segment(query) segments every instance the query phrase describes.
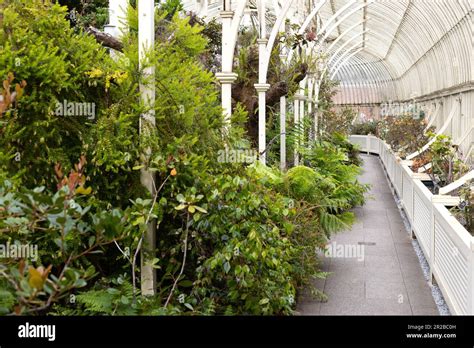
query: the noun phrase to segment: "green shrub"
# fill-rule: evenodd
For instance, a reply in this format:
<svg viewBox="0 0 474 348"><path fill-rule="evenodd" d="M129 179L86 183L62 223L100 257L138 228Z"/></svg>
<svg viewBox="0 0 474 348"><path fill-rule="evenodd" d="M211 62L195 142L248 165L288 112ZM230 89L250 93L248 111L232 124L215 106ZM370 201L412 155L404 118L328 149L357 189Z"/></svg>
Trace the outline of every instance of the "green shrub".
<svg viewBox="0 0 474 348"><path fill-rule="evenodd" d="M107 246L118 241L126 242L132 248L140 232L138 221L139 210L130 208L125 211L118 209L107 210L102 207L97 207L93 197L71 191L67 185L53 194L46 191L44 187L39 187L32 190L24 188L16 189L7 180L0 188L0 244L5 245L15 245L19 248L28 248L28 255L20 255L2 259L0 266L1 281L0 286L4 294L8 292L14 296L14 301L8 300L8 307L0 308L1 313L14 311L18 314L46 313L53 304L63 301L69 301L69 295L78 289L85 287L96 274L96 266L100 265L101 255L107 251ZM142 211L146 211L150 208L146 206Z"/></svg>
<svg viewBox="0 0 474 348"><path fill-rule="evenodd" d="M403 115L398 117L393 117L389 116L384 118L378 125L377 134L380 138L384 139L391 147L393 151L398 153L401 158L418 150L426 144L430 140L425 131L427 121L414 118L410 115Z"/></svg>
<svg viewBox="0 0 474 348"><path fill-rule="evenodd" d="M303 155L308 164L313 168L321 175L334 183L334 190L328 194L324 195L321 201L328 207L328 211L332 213L344 212L343 218L349 221L353 220L349 213L345 213L344 211L358 205L364 204L365 200L364 195L368 190L369 186L360 184L357 179L361 171L360 167L356 164L352 164L347 151L347 146L343 147L335 145L338 141L333 141L318 140L309 148L305 151Z"/></svg>
<svg viewBox="0 0 474 348"><path fill-rule="evenodd" d="M316 203L324 196L331 193L335 188L335 184L328 178L321 175L314 169L303 166L298 166L290 169L287 173L285 178L287 183L289 194L296 199L300 200L304 200L311 203Z"/></svg>
<svg viewBox="0 0 474 348"><path fill-rule="evenodd" d="M361 167L362 161L359 155L359 149L358 145L351 143L346 136L340 133L334 132L330 137L326 137L327 141L339 148L347 154L347 159L346 163Z"/></svg>
<svg viewBox="0 0 474 348"><path fill-rule="evenodd" d="M89 35L71 29L65 18L66 10L58 5L38 0L17 1L7 0L1 7L3 19L0 44L7 48L0 52L0 75L5 80L13 71L11 86L27 84L22 98L2 112L0 134L0 241L39 246L38 260L0 259L0 313L101 315L140 314L291 314L295 306L297 289L309 285L312 279L325 275L319 271L316 250L324 247L331 233L348 227L354 217L347 210L363 201L364 187L355 181L359 171L352 147L343 136L336 135L312 144L302 153L305 165L290 170L287 174L256 164L247 168L238 163L218 163L218 150L245 146L244 131L246 116L240 107L235 108L230 131L224 134L221 104L213 75L201 67L200 58L207 45L200 25L189 26L189 20L156 11L158 27L155 51L149 53L149 64L155 65L156 102L154 109L156 124L147 137L139 134L140 115L149 110L140 102L138 86L144 79L138 63L137 8L129 8L130 30L123 38L125 52L114 61ZM156 221L157 249L150 255L158 276L157 294L148 300L138 295L139 242L150 218ZM98 111L95 119L56 117L54 107L57 100L94 102ZM154 172L157 195L153 197L140 185L140 168ZM70 306L73 295L77 305ZM22 64L15 65L17 56Z"/></svg>
<svg viewBox="0 0 474 348"><path fill-rule="evenodd" d="M45 168L53 168L55 163L61 162L66 168L80 156L84 136L89 124L95 121L86 117L69 117L56 115L56 102L81 102L94 103L96 111L105 109L106 100L99 98L101 92L97 87L89 84L86 73L98 61L110 61L105 49L95 42L94 38L73 31L65 19L66 9L48 1L30 0L23 2L7 0L0 9L3 18L0 33L0 46L4 48L0 53L0 78L3 82L9 73L14 73L15 82L27 81L27 86L16 110L5 114L2 120L5 122L0 139L0 148L7 153L18 154L20 160L7 162L11 173L23 170L24 183L30 187L45 185L52 189L55 177L51 171L45 171Z"/></svg>
<svg viewBox="0 0 474 348"><path fill-rule="evenodd" d="M474 236L474 199L473 184L473 180L469 180L457 190L461 199L461 203L457 206L450 209L451 212L466 229L468 231Z"/></svg>
<svg viewBox="0 0 474 348"><path fill-rule="evenodd" d="M379 122L380 121L374 120L370 121L369 121L361 123L356 123L352 125L351 126L351 134L358 135L367 135L371 134L372 135L376 135L377 133L377 129Z"/></svg>
<svg viewBox="0 0 474 348"><path fill-rule="evenodd" d="M451 137L444 135L437 135L429 131L428 136L435 139L427 151L427 154L431 160L432 168L428 171L437 191L441 187L448 185L461 177L469 171L469 166L463 162L461 154L459 152L458 148L452 141Z"/></svg>
<svg viewBox="0 0 474 348"><path fill-rule="evenodd" d="M351 108L347 107L337 111L333 109L325 110L322 113L320 123L320 130L324 133L328 134L339 133L346 135L348 135L351 129L352 122L354 121L357 115L356 111Z"/></svg>
<svg viewBox="0 0 474 348"><path fill-rule="evenodd" d="M205 243L197 247L209 250L209 254L196 269L197 278L194 284L193 293L200 297L204 296L212 298L226 314L290 314L295 302L295 283L293 277L293 266L296 249L291 240L292 226L287 216L291 213L288 207L288 201L281 195L267 191L262 185L246 177L224 175L212 180L212 189L206 208L209 212L196 225L196 234L207 238Z"/></svg>

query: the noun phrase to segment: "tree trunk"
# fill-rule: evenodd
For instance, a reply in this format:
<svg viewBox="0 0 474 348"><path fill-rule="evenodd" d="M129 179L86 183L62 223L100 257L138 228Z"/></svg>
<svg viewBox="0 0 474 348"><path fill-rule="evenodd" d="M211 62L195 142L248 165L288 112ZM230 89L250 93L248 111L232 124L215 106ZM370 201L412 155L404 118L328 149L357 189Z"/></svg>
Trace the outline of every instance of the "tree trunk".
<svg viewBox="0 0 474 348"><path fill-rule="evenodd" d="M258 117L257 113L258 101L257 94L254 85L257 81L257 77L255 76L245 81L241 80L234 84L232 88L232 94L234 105L240 103L248 113L248 120L246 126L248 135L253 145L258 145ZM266 94L266 108L274 108L280 101L280 97L288 95L290 87L286 81L280 81L274 82L270 80L271 87ZM301 64L298 68L292 83L297 85L305 78L308 67L306 64ZM267 119L269 114L267 111Z"/></svg>

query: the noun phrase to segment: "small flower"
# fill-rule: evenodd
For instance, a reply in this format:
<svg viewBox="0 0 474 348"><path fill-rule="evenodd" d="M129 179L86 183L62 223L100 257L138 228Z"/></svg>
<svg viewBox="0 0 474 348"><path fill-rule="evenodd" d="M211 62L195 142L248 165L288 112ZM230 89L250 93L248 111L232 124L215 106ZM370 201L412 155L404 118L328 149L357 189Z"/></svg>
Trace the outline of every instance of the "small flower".
<svg viewBox="0 0 474 348"><path fill-rule="evenodd" d="M87 74L90 78L101 77L103 75L103 71L97 68L95 68L90 71L86 72L86 76Z"/></svg>
<svg viewBox="0 0 474 348"><path fill-rule="evenodd" d="M313 31L311 31L306 34L306 39L311 42L312 40L313 42L316 38L316 33Z"/></svg>
<svg viewBox="0 0 474 348"><path fill-rule="evenodd" d="M170 173L171 176L176 176L177 174L177 172L175 168L173 168Z"/></svg>

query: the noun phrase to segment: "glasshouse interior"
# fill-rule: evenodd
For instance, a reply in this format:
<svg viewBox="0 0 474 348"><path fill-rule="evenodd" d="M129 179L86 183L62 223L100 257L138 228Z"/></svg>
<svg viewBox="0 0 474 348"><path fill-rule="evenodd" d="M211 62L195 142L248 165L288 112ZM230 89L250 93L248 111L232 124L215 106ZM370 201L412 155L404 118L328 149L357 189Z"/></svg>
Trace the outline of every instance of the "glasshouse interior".
<svg viewBox="0 0 474 348"><path fill-rule="evenodd" d="M4 0L0 1L0 313L4 315L450 315L474 315L474 133L473 1L469 0Z"/></svg>

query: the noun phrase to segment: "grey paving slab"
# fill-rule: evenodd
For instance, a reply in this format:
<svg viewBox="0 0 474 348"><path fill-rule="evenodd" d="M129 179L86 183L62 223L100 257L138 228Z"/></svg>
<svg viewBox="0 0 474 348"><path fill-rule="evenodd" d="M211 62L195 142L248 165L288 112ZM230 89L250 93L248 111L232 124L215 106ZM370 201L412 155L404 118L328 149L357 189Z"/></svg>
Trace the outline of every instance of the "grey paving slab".
<svg viewBox="0 0 474 348"><path fill-rule="evenodd" d="M389 299L396 300L402 303L408 299L408 295L407 291L403 282L395 281L378 281L368 280L366 283L366 299Z"/></svg>
<svg viewBox="0 0 474 348"><path fill-rule="evenodd" d="M364 242L364 234L362 233L362 229L358 231L351 231L354 233L341 233L337 234L332 238L332 242L335 242L339 244L352 244L356 245L360 242Z"/></svg>
<svg viewBox="0 0 474 348"><path fill-rule="evenodd" d="M398 271L400 269L399 262L397 255L366 255L365 258L365 266L369 268L372 266L374 267L378 267L381 269L393 270L397 270Z"/></svg>
<svg viewBox="0 0 474 348"><path fill-rule="evenodd" d="M409 282L416 281L420 279L424 279L424 276L422 270L415 267L405 267L403 268L402 269L402 276L405 281Z"/></svg>
<svg viewBox="0 0 474 348"><path fill-rule="evenodd" d="M357 219L361 219L364 215L364 209L361 207L356 207L358 208L354 208L353 211Z"/></svg>
<svg viewBox="0 0 474 348"><path fill-rule="evenodd" d="M342 277L344 281L352 282L356 282L360 281L365 282L366 276L366 271L365 267L361 264L359 265L355 265L355 267L345 267L333 268L333 270L330 276L328 276L328 279L332 279L332 278L336 279Z"/></svg>
<svg viewBox="0 0 474 348"><path fill-rule="evenodd" d="M392 281L403 282L403 276L401 270L397 268L383 268L376 265L367 265L366 268L366 278L381 282L390 282Z"/></svg>
<svg viewBox="0 0 474 348"><path fill-rule="evenodd" d="M413 247L411 243L405 243L408 237L402 237L404 238L400 238L400 242L396 243L395 242L395 247L400 258L402 258L406 256L413 255L414 252Z"/></svg>
<svg viewBox="0 0 474 348"><path fill-rule="evenodd" d="M365 300L365 280L361 279L349 278L345 276L342 276L337 272L326 281L324 290L326 294L330 294L331 298L345 298L343 299L351 298L357 300Z"/></svg>
<svg viewBox="0 0 474 348"><path fill-rule="evenodd" d="M397 299L369 299L364 303L363 308L363 315L411 315L413 314L411 306L408 302L401 302Z"/></svg>
<svg viewBox="0 0 474 348"><path fill-rule="evenodd" d="M361 155L364 161L363 172L358 180L372 185L366 205L354 209L357 220L351 229L334 235L329 244L336 245L344 250L343 254L326 257L321 253L322 270L330 273L325 280L317 280L312 283L329 297L326 301L313 299L305 289L298 298L297 314L304 315L439 315L429 284L425 279L418 259L412 245L410 236L406 229L378 158L373 156Z"/></svg>
<svg viewBox="0 0 474 348"><path fill-rule="evenodd" d="M387 255L391 255L395 256L397 255L396 250L393 244L388 243L384 245L379 244L374 246L367 246L365 249L365 254L366 256L373 255L383 255L381 256Z"/></svg>
<svg viewBox="0 0 474 348"><path fill-rule="evenodd" d="M299 315L316 315L320 314L321 303L317 302L299 302L296 309Z"/></svg>
<svg viewBox="0 0 474 348"><path fill-rule="evenodd" d="M438 316L440 315L438 309L435 307L429 306L431 307L422 307L412 306L413 315L426 316Z"/></svg>
<svg viewBox="0 0 474 348"><path fill-rule="evenodd" d="M321 303L320 311L319 315L364 315L365 313L364 307L365 301L363 300L356 300L351 298L337 297L332 297L331 295L326 303Z"/></svg>

